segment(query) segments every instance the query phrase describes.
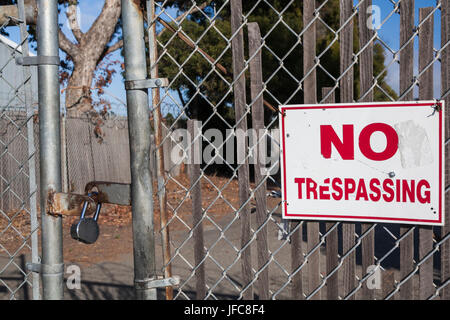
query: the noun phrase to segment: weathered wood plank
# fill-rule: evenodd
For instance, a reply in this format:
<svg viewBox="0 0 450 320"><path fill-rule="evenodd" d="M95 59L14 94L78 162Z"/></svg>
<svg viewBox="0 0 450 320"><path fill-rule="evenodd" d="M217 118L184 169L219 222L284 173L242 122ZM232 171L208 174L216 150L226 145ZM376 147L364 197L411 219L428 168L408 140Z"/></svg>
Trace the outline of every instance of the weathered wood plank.
<svg viewBox="0 0 450 320"><path fill-rule="evenodd" d="M312 72L304 79L304 104L317 104L316 71L314 66L314 62L316 54L316 23L314 22L304 31L303 38L303 74L305 75L310 72ZM307 269L308 275L308 288L307 295L310 295L312 291L318 287L320 282L319 250L316 250L308 259ZM319 222L307 222L307 253L311 252L314 247L319 243ZM303 25L305 29L314 18L315 0L305 0L303 3ZM310 298L314 300L320 299L320 291Z"/></svg>
<svg viewBox="0 0 450 320"><path fill-rule="evenodd" d="M326 275L329 275L338 264L338 230L336 227L326 238ZM326 288L327 286L327 300L337 300L339 296L338 272L335 272L331 277L327 279ZM335 103L335 91L330 87L322 87L322 94L322 103L327 104ZM326 230L327 232L334 226L336 222L326 223ZM326 96L331 92L330 96L325 99L323 99Z"/></svg>
<svg viewBox="0 0 450 320"><path fill-rule="evenodd" d="M360 5L358 14L359 40L360 50L365 48L361 53L359 59L360 91L359 95L360 97L359 102L373 102L373 89L371 89L373 82L373 41L370 40L373 36L373 30L368 27L367 23L371 18L371 13L368 13L368 8L372 7L372 0L364 0ZM363 239L361 244L362 250L362 272L363 276L367 273L368 267L374 264L374 233L374 229ZM374 290L369 289L365 282L362 287L362 299L369 300L374 299ZM372 224L362 223L362 234L372 227Z"/></svg>
<svg viewBox="0 0 450 320"><path fill-rule="evenodd" d="M335 269L338 264L338 228L336 228L326 237L326 275L328 275ZM338 300L339 294L338 272L336 272L327 279L327 300ZM337 223L326 223L326 230L328 231Z"/></svg>
<svg viewBox="0 0 450 320"><path fill-rule="evenodd" d="M87 182L95 180L95 173L93 160L92 145L90 132L94 130L93 129L89 121L83 121L78 118L67 118L66 128L67 130L67 142L68 150L67 148L68 186L70 192L83 193L85 185Z"/></svg>
<svg viewBox="0 0 450 320"><path fill-rule="evenodd" d="M361 245L362 251L362 272L363 276L367 274L370 266L374 265L375 247L375 229L371 231L367 235L362 241ZM367 300L373 300L375 292L373 289L368 289L367 282L363 284L362 291L362 299ZM374 225L372 224L363 223L361 227L362 229L362 233L364 233Z"/></svg>
<svg viewBox="0 0 450 320"><path fill-rule="evenodd" d="M382 274L382 299L385 299L395 288L395 272L392 270L385 270Z"/></svg>
<svg viewBox="0 0 450 320"><path fill-rule="evenodd" d="M413 82L413 69L414 63L413 59L414 55L413 40L400 52L400 95L403 96L402 101L409 101L413 100L413 89L406 93L406 92ZM403 0L401 4L400 13L400 48L409 41L413 34L414 22L414 0ZM401 241L400 246L400 277L403 278L412 271L414 264L414 236L412 231L406 238ZM400 298L404 300L410 299L414 299L413 290L413 278L411 278L406 282L404 283L400 289ZM400 229L400 234L402 235L409 231L411 227L407 226L402 226Z"/></svg>
<svg viewBox="0 0 450 320"><path fill-rule="evenodd" d="M374 32L367 26L367 22L371 17L371 13L366 12L372 5L372 0L366 0L360 3L358 16L359 42L360 50L364 48L359 57L360 79L360 102L373 102L373 89L371 89L373 82L373 49L374 45L372 39Z"/></svg>
<svg viewBox="0 0 450 320"><path fill-rule="evenodd" d="M234 101L237 136L239 135L239 131L243 133L247 132L246 98L245 73L242 72L245 66L244 47L244 40L242 14L242 0L230 0L231 12L231 32L235 35L232 40L232 58L234 85ZM245 247L251 238L250 227L250 208L248 202L245 206L244 203L249 199L249 168L247 156L248 144L245 138L242 143L237 143L238 175L240 212L241 222L241 248ZM241 259L243 283L242 284L244 289L252 281L253 275L251 263L251 245L242 250ZM247 300L253 299L253 289L251 285L243 293L242 297Z"/></svg>
<svg viewBox="0 0 450 320"><path fill-rule="evenodd" d="M304 257L302 247L302 230L303 226L297 221L291 221L291 230L296 230L292 232L290 237L291 241L291 273L297 270L304 261ZM300 270L293 276L292 281L292 288L291 295L293 300L304 300L303 292L303 288L302 275L303 270Z"/></svg>
<svg viewBox="0 0 450 320"><path fill-rule="evenodd" d="M302 37L303 49L303 74L305 75L312 70L313 70L305 79L303 84L304 90L304 104L316 104L317 102L316 68L314 67L316 54L316 22L313 22L304 32ZM315 0L303 0L303 25L305 29L312 20L315 17L313 16L315 8Z"/></svg>
<svg viewBox="0 0 450 320"><path fill-rule="evenodd" d="M353 102L353 98L354 94L353 89L354 73L353 68L348 69L352 63L353 53L353 19L348 21L352 14L353 8L353 0L340 0L340 25L344 26L339 36L340 38L340 73L344 75L341 79L340 84L340 102ZM355 253L354 251L345 259L342 270L344 282L343 287L343 297L347 296L355 287L356 283L355 273L356 269ZM343 223L343 252L344 254L355 245L355 224L351 223ZM355 299L354 295L349 299Z"/></svg>
<svg viewBox="0 0 450 320"><path fill-rule="evenodd" d="M256 161L254 168L255 186L258 186L264 179L264 166L262 165L265 153L265 143L262 141L258 143L261 136L260 134L264 129L264 117L263 94L262 96L263 87L261 47L262 41L259 27L257 23L248 23L249 57L255 57L249 62L251 83L250 87L251 91L251 100L253 101L252 110L252 126L257 135L253 140L256 145L253 150ZM267 221L267 202L266 195L267 191L266 182L264 181L255 192L256 212L257 229ZM267 234L267 227L265 226L258 232L256 240L257 244L257 252L258 270L260 271L267 262L269 257ZM269 289L269 267L267 267L258 275L257 287L260 300L267 300L270 298ZM266 137L262 138L265 142Z"/></svg>
<svg viewBox="0 0 450 320"><path fill-rule="evenodd" d="M434 54L433 49L433 39L434 31L433 26L434 20L432 16L426 20L424 19L432 12L433 7L419 8L419 21L424 23L419 30L419 73L425 70L425 68L433 59ZM433 257L430 257L425 263L420 266L419 273L419 298L423 300L431 296L434 292L433 281ZM419 100L433 100L433 66L430 66L423 74L420 78L419 91ZM433 230L431 226L424 226L419 228L419 259L421 259L433 249Z"/></svg>
<svg viewBox="0 0 450 320"><path fill-rule="evenodd" d="M152 101L153 113L152 113L154 133L156 164L157 173L156 177L158 189L157 195L158 195L160 218L162 251L164 264L164 276L167 278L172 277L172 266L170 262L171 256L170 228L168 224L168 206L166 184L166 173L169 168L165 164L169 159L164 153L164 144L163 142L165 133L163 129L164 125L161 110L160 88L152 88ZM158 54L156 27L156 23L152 23L148 29L148 36L150 71L150 76L155 79L159 77ZM156 17L156 10L155 1L147 1L147 21L150 22ZM173 287L167 285L166 290L166 300L173 300Z"/></svg>
<svg viewBox="0 0 450 320"><path fill-rule="evenodd" d="M192 220L194 247L194 266L199 268L195 271L196 281L196 300L204 299L206 295L206 287L205 266L203 262L202 262L205 256L204 247L204 239L202 219L203 214L202 203L201 180L200 181L201 173L200 165L193 160L196 154L201 157L201 149L199 145L201 142L201 138L198 138L200 134L199 129L195 120L188 120L187 126L191 138L191 142L194 142L191 147L192 148L190 154L192 155L188 164L189 168L189 174L192 202L192 214L193 222ZM195 139L200 139L195 142L194 143Z"/></svg>

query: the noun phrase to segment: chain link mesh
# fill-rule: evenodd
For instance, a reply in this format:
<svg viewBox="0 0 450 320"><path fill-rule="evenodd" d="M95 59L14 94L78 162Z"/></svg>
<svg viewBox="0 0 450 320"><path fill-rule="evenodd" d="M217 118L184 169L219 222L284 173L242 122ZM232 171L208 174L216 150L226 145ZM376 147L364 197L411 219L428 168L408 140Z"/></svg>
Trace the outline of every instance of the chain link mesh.
<svg viewBox="0 0 450 320"><path fill-rule="evenodd" d="M265 296L259 291L258 281L267 271L269 275L268 296L272 299L292 299L296 290L295 281L301 280L300 298L311 299L320 298L327 299L327 287L334 276L338 278L337 299L365 298L363 289L376 273L381 274L382 287L374 289L372 299L394 299L410 279L413 283L413 297L420 298L419 269L427 262L432 261L434 273L431 293L426 299L439 299L449 284L448 273L442 263L442 248L449 245L448 229L432 227L433 245L429 252L419 257L419 227L412 227L402 234L399 225L383 224L371 224L363 228L359 223L355 224L355 243L345 251L341 244L343 223L322 223L288 222L281 219L281 208L279 175L266 173L260 182L251 181L248 200L239 203L238 169L245 164L235 164L235 159L224 155L234 137L231 133L222 141L215 140L206 132L211 129L236 131L240 122L252 118L252 107L261 96L265 99L265 134L250 146L244 157L251 163L252 153L259 144L272 144L272 149L279 149L277 128L279 114L269 106L303 103L304 81L315 71L317 75L318 94L326 87L318 101L322 103L339 94L342 79L349 74L355 74L355 94L352 102L366 101L373 94L373 101L391 101L404 100L410 93L417 99L422 76L431 69L440 70L442 54L449 44L448 40L433 51L432 60L420 71L415 68L413 77L405 90L400 93L391 79L399 74L398 66L401 56L417 38L422 25L434 17L434 21L439 21L444 1L430 2L431 12L420 22L416 21L411 37L402 46L386 36L386 28L400 35L399 11L404 0L376 1L382 9L382 15L368 42L362 45L354 43L351 63L339 70L339 48L342 30L352 23L356 33L359 8L370 1L350 1L353 7L349 17L339 22L339 1L317 1L311 21L304 27L301 22L302 6L301 1L243 1L242 25L233 32L230 27L231 1L187 1L176 11L172 1L156 2L155 14L147 26L157 25L156 45L149 43L150 50L158 50L157 60L150 67L158 69L160 77L168 77L171 85L161 92L160 104L151 106L153 111L161 107L169 133L162 140L173 140L183 152L185 162L195 143L183 144L172 132L178 128L186 128L186 121L190 119L201 121L198 139L203 148L213 151L213 157L202 163L199 177L194 181L189 181L190 164L180 175L173 174L174 165L165 169L164 184L157 187L167 193L167 224L161 228L170 229L172 250L169 262L162 266L161 271L170 263L174 274L180 275L182 280L174 295L175 299L196 299L198 275L204 267L205 299L243 299L249 291L257 297ZM263 76L263 88L252 100L248 94L244 113L240 119L234 120L233 95L240 76L248 77L250 63L260 51L262 56ZM361 66L361 57L367 48L373 48L375 63L373 78L365 92L360 91L360 80L356 72ZM304 37L313 23L316 27L317 43L313 67L305 71L301 67ZM232 42L242 30L245 35L245 64L241 74L232 76ZM413 268L401 277L400 267L400 244L412 234L415 238ZM247 50L247 24L257 22L262 30L261 43L256 53L250 55ZM258 190L267 186L267 214L263 222L257 223L255 217L255 196ZM374 235L373 269L363 270L361 262L363 240ZM354 285L347 293L343 288L343 271L345 262L356 257ZM331 245L328 237L336 231L338 235L333 241L339 242L335 259L338 263L332 268L327 268L327 246ZM195 222L192 217L193 194L199 182L202 190L201 219ZM314 255L319 257L319 280L317 287L308 276L308 267ZM267 231L268 257L263 263L259 262L258 236ZM251 207L250 235L245 243L241 243L243 218L247 206ZM301 231L299 266L293 264L292 236ZM246 283L241 268L242 258L248 249L250 253L251 281ZM196 230L202 230L204 241L202 258L195 258ZM309 244L306 230L315 224L319 225L319 242ZM450 91L442 86L442 93L434 98L447 99ZM278 157L270 166L276 170L280 164Z"/></svg>
<svg viewBox="0 0 450 320"><path fill-rule="evenodd" d="M39 277L26 269L26 262L38 262L38 237L37 204L36 200L37 190L36 180L35 141L37 142L38 128L34 124L37 101L37 68L23 67L16 64L15 58L28 55L28 51L24 48L28 46L25 22L10 17L0 28L0 32L3 34L23 25L21 29L23 37L21 43L15 43L2 34L0 42L1 57L0 62L0 190L0 295L2 299L25 299L32 298L39 299ZM7 25L12 25L8 30Z"/></svg>
<svg viewBox="0 0 450 320"><path fill-rule="evenodd" d="M407 283L412 283L412 298L421 298L422 283L419 274L421 268L432 261L432 291L425 299L448 299L449 227L432 227L432 248L425 253L419 253L421 227L412 226L404 232L399 225L383 224L355 224L354 243L345 249L342 243L347 223L325 223L282 220L281 213L279 161L278 105L303 104L307 81L314 72L317 76L317 103L339 100L342 81L354 74L354 96L351 102L404 100L411 96L417 99L422 77L429 71L448 68L448 61L443 61L444 50L448 51L449 40L433 48L433 58L420 70L414 67L414 74L406 88L397 89L395 82L402 56L417 40L421 27L432 18L439 22L445 0L439 0L430 5L433 9L419 22L417 18L413 29L401 46L386 36L385 30L390 29L400 35L399 13L409 0L389 0L374 2L382 7L381 20L365 44L354 42L350 62L339 69L339 51L344 30L352 25L357 35L358 15L371 1L350 1L352 9L348 16L341 17L339 0L316 0L311 20L304 26L302 22L303 9L301 1L289 0L272 1L266 0L243 1L242 24L234 31L230 19L234 1L187 1L175 8L173 1L155 2L155 15L147 21L147 27L155 26L158 35L154 43L148 43L149 51L157 50L156 61L150 61L150 69L169 79L169 88L151 91L160 96L159 102L151 106L152 116L159 107L163 116L161 143L155 147L155 152L166 159L162 183L158 183L157 191L167 193L166 213L155 203L155 225L164 213L168 220L159 229L161 235L170 229L170 257L159 261L162 274L170 264L173 274L181 276L181 283L174 291L174 299L244 299L249 297L279 299L330 299L336 297L340 299L367 298L366 287L376 273L381 275L381 287L374 289L372 299L392 299L398 297ZM29 254L34 252L36 259L38 230L36 196L37 188L33 173L36 169L34 163L37 132L34 122L34 104L25 93L28 85L33 93L33 68L30 79L22 75L24 68L15 65L15 58L21 55L21 44L0 44L8 53L2 55L0 70L0 246L0 295L13 299L26 297L28 285L39 288L38 277L32 276L25 266ZM234 152L237 148L236 135L239 128L254 117L252 110L262 97L265 108L263 133L250 141L243 160L236 163ZM245 111L236 119L234 95L242 77L249 79L250 65L260 53L262 57L263 88L253 93L248 80ZM239 198L242 188L238 181L238 172L248 164L253 168L255 154L261 148L272 154L262 179L257 182L251 169L248 197L242 202ZM358 73L364 53L372 47L374 56L374 73L369 86L363 91ZM317 41L313 65L306 69L302 69L304 40L315 25ZM242 71L233 73L233 41L244 35L244 63ZM248 25L258 22L261 32L260 47L253 54L249 53ZM201 163L197 177L194 166L187 162L197 144L213 155ZM401 264L400 246L414 237L412 269ZM192 140L182 140L176 129L186 129L190 120L196 120L200 127ZM373 268L364 271L362 260L367 253L363 244L373 238ZM266 197L266 215L262 221L257 218L257 196L262 189ZM351 273L352 287L344 290L348 261L356 261L355 272ZM450 96L449 84L439 79L441 91L435 98L448 100ZM193 218L193 208L198 198L199 185L201 193L201 216ZM166 160L179 151L183 154L181 163ZM318 240L310 239L310 229L319 229ZM0 29L3 33L8 25L21 22L10 18ZM220 141L210 130L216 129L226 137ZM68 170L68 186L72 177L79 179ZM113 127L125 121L117 117ZM198 247L200 234L202 239L200 254ZM176 147L162 148L167 142ZM330 288L332 283L337 284L334 293ZM260 246L265 240L267 251ZM261 284L267 278L268 288ZM318 281L309 276L316 273Z"/></svg>

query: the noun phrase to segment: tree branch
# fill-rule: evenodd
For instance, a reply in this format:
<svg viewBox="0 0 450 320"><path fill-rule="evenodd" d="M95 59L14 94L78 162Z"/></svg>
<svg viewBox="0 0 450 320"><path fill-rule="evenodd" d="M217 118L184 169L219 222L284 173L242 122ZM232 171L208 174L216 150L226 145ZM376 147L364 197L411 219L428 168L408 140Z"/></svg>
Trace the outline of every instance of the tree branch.
<svg viewBox="0 0 450 320"><path fill-rule="evenodd" d="M61 50L62 50L73 59L76 57L79 51L77 45L71 42L61 30L58 31L59 42L59 46Z"/></svg>
<svg viewBox="0 0 450 320"><path fill-rule="evenodd" d="M114 44L108 47L102 56L104 57L109 54L123 47L123 40L119 40Z"/></svg>
<svg viewBox="0 0 450 320"><path fill-rule="evenodd" d="M83 36L83 33L80 28L78 21L78 17L77 13L78 5L75 3L70 3L68 6L66 13L66 16L68 20L68 23L73 34L78 43L80 43Z"/></svg>
<svg viewBox="0 0 450 320"><path fill-rule="evenodd" d="M87 43L92 44L89 51L98 57L100 57L111 38L114 32L115 28L120 16L121 10L120 11L121 5L120 0L105 0L103 7L101 12L92 25L88 32L84 34L84 39ZM116 23L111 23L113 21Z"/></svg>
<svg viewBox="0 0 450 320"><path fill-rule="evenodd" d="M211 0L204 3L198 7L195 7L190 10L185 12L181 15L176 18L175 17L175 21L179 21L181 20L188 15L199 11L204 9L205 7L209 5L212 0ZM123 47L123 40L119 40L114 44L107 48L105 52L103 53L102 58L111 53ZM159 36L167 29L165 25L164 28L158 33L158 37ZM143 18L146 20L146 17Z"/></svg>
<svg viewBox="0 0 450 320"><path fill-rule="evenodd" d="M179 16L175 18L175 22L178 22L182 20L187 16L194 13L202 10L208 6L212 1L213 0L211 0L204 2L204 3L197 7L194 7L190 10L188 10ZM159 36L168 28L164 28L158 33L158 37ZM160 17L156 18L159 19L159 18Z"/></svg>

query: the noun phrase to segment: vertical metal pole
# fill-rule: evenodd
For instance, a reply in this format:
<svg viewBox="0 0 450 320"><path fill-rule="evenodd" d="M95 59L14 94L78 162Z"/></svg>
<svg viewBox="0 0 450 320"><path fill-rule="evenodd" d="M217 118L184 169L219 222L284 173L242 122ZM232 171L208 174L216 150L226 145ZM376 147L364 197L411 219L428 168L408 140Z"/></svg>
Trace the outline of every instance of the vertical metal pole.
<svg viewBox="0 0 450 320"><path fill-rule="evenodd" d="M67 118L67 110L65 110L62 115L61 118L61 157L62 169L61 167L62 173L62 191L65 193L69 192L68 184L67 161L67 132L66 128Z"/></svg>
<svg viewBox="0 0 450 320"><path fill-rule="evenodd" d="M162 130L162 119L160 101L160 88L156 88L152 90L152 103L154 111L153 117L154 121L154 125L156 153L158 195L160 212L160 216L161 236L163 253L164 267L164 275L166 279L172 277L172 270L170 262L171 258L169 226L167 224L167 220L166 191L164 182L165 178L164 157ZM147 15L149 43L150 74L151 78L158 78L158 67L157 62L158 56L156 36L156 22L152 23L152 22L155 17L155 4L154 0L147 0ZM173 300L173 287L166 287L166 300Z"/></svg>
<svg viewBox="0 0 450 320"><path fill-rule="evenodd" d="M34 138L34 124L33 117L34 113L32 104L31 103L32 98L31 79L31 71L29 66L23 66L23 71L24 81L27 81L24 87L25 95L25 104L27 116L27 136L28 152L29 184L30 223L31 229L31 255L32 263L37 264L39 263L38 230L37 207L37 190L35 168L35 160L36 152ZM17 3L19 14L19 18L23 21L20 23L20 27L22 46L22 56L24 57L29 56L29 49L27 28L25 11L24 0L19 0ZM34 300L40 300L40 283L39 274L33 271L32 276L32 294Z"/></svg>
<svg viewBox="0 0 450 320"><path fill-rule="evenodd" d="M62 217L50 215L46 213L48 194L61 191L60 142L60 102L58 68L56 65L39 65L38 69L40 137L40 202L42 226L42 265L41 272L43 284L43 299L62 299L64 286L63 279L63 273L64 269L63 260L62 235ZM59 56L58 31L58 19L57 0L39 0L38 5L37 36L38 56Z"/></svg>
<svg viewBox="0 0 450 320"><path fill-rule="evenodd" d="M135 90L127 90L128 124L130 141L131 183L133 241L135 282L136 298L142 300L156 300L156 288L148 288L147 283L156 277L153 213L152 183L150 167L150 127L147 89L137 89ZM122 0L122 12L125 68L125 77L127 81L146 79L146 59L144 35L143 13L139 6L139 2L131 0Z"/></svg>

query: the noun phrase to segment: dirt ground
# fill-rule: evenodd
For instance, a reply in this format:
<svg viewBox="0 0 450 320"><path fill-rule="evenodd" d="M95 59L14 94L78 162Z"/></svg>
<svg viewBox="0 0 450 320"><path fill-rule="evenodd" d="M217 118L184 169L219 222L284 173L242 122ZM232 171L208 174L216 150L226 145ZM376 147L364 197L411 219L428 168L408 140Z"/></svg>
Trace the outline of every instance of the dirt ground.
<svg viewBox="0 0 450 320"><path fill-rule="evenodd" d="M78 217L63 217L63 252L66 266L74 263L89 273L101 271L91 271L100 265L109 264L120 264L125 266L128 285L132 288L133 261L132 218L131 207L104 204L99 217L100 235L96 243L89 245L78 242L70 237L70 226L77 221ZM201 178L202 190L202 206L208 209L208 219L204 221L204 230L214 228L211 221L215 224L225 223L234 217L234 213L239 206L238 201L238 188L237 179L231 179L223 177L209 175ZM3 274L8 273L8 268L13 273L19 270L9 263L9 256L13 255L16 259L26 257L26 262L30 261L31 232L29 215L25 210L9 212L7 217L0 217L0 228L3 232L0 237L0 265L4 270ZM188 176L184 174L169 181L166 187L168 206L169 229L172 236L177 237L181 243L186 236L192 223L192 205L190 197L187 191L190 187L190 182ZM157 256L162 252L159 239L160 229L160 218L158 199L154 191L154 207L155 211L154 222L157 240L156 245ZM268 198L275 206L279 199ZM153 187L155 192L157 187L155 183ZM38 231L40 243L40 228Z"/></svg>
<svg viewBox="0 0 450 320"><path fill-rule="evenodd" d="M100 236L96 243L87 245L70 238L70 227L78 218L66 216L63 220L63 245L65 266L76 265L80 267L82 274L82 288L78 290L65 289L65 299L133 299L134 272L132 218L131 208L104 204L99 218ZM208 208L208 219L204 219L204 244L208 249L208 257L205 261L206 280L209 287L214 287L214 299L235 299L239 297L242 278L239 250L241 246L241 224L235 214L238 204L238 187L237 180L216 176L206 176L202 178L202 208ZM177 299L195 298L195 278L192 272L194 263L193 241L189 231L192 225L191 200L187 192L190 184L187 175L181 175L168 183L166 187L167 192L169 221L173 260L173 274L181 277L182 281ZM28 212L22 211L8 213L8 219L4 216L0 216L0 292L0 299L12 298L10 291L14 292L14 298L26 299L31 297L31 289L23 281L31 282L31 277L27 277L20 269L25 270L25 263L31 261L30 252L30 225ZM289 271L291 267L291 247L288 242L278 240L278 234L281 218L278 206L281 199L268 197L268 210L276 209L271 221L267 225L269 250L274 254L269 269L271 294L275 294L277 299L290 299ZM158 202L155 194L154 198L155 214L155 249L158 273L162 274L162 254ZM380 257L393 246L393 240L381 229L376 234L376 256ZM398 269L393 262L386 260L386 267L393 268L383 272L383 282L388 280L388 289L394 278L399 280ZM323 246L321 247L320 264L321 271L325 270L326 258ZM256 243L251 254L252 266L258 266ZM359 261L357 267L358 278L363 275ZM302 277L306 289L308 281L305 271ZM392 261L397 261L399 252L392 254ZM259 228L252 217L252 230ZM414 276L415 288L418 288L418 276ZM160 299L164 299L164 290L159 290ZM381 296L381 290L377 290L376 296ZM307 247L306 242L302 243L303 249ZM254 209L254 202L249 204ZM395 229L394 235L400 231ZM339 273L340 281L343 273ZM66 279L71 275L65 274ZM306 235L303 229L305 241Z"/></svg>
<svg viewBox="0 0 450 320"><path fill-rule="evenodd" d="M96 243L91 245L84 245L70 238L70 226L77 221L79 217L63 217L64 257L71 261L90 264L109 259L115 256L132 250L131 243L124 239L130 239L129 234L132 230L132 218L131 207L103 204L99 219L99 224L101 228L101 235ZM202 179L202 189L203 207L207 207L214 201L208 212L209 216L215 220L220 220L225 215L233 211L232 207L239 208L237 195L238 189L237 180L214 176L209 176ZM168 205L168 218L171 231L185 229L183 221L190 224L192 203L187 191L190 187L189 178L184 174L169 181L166 187ZM29 215L25 209L20 211L12 211L7 214L9 220L4 217L0 217L0 230L4 230L0 242L2 251L15 252L22 247L24 240L29 238L31 231ZM155 217L154 221L155 231L160 232L160 218L158 199L155 194L154 199ZM212 222L205 221L206 226ZM221 196L216 200L220 191ZM154 191L158 187L154 184ZM173 217L176 210L176 218Z"/></svg>

